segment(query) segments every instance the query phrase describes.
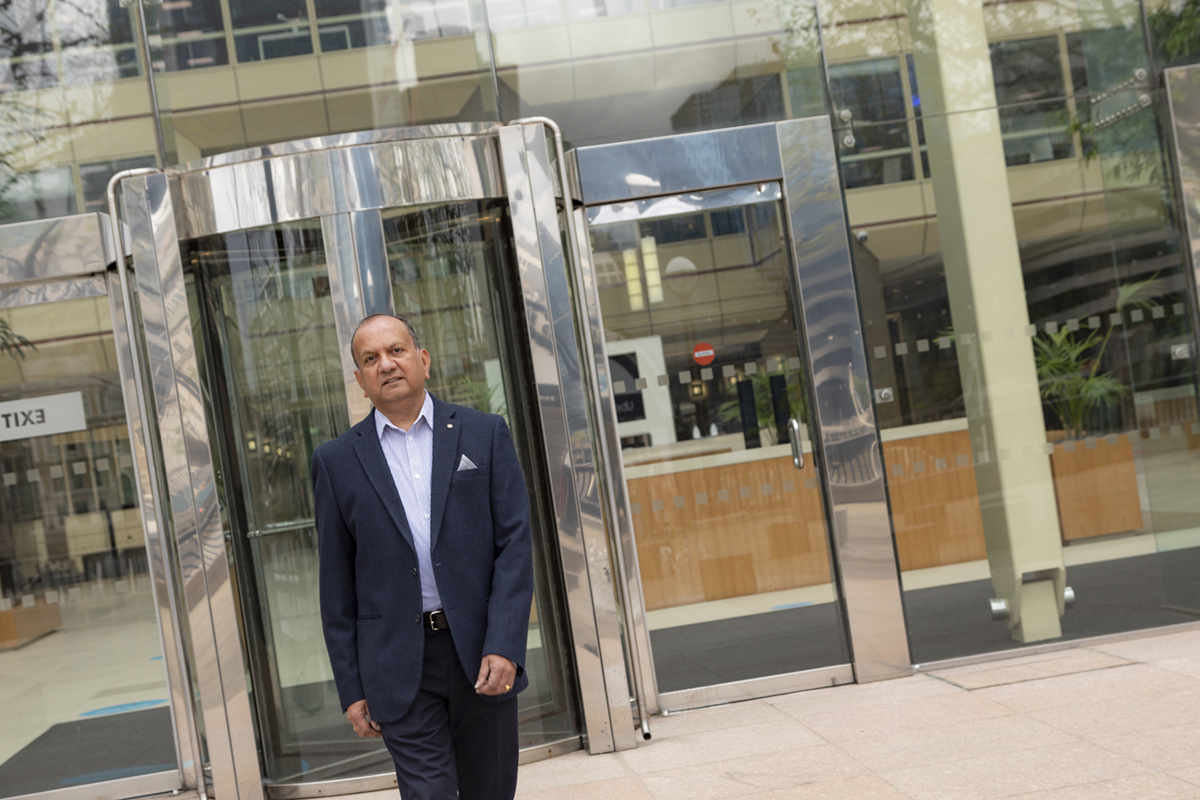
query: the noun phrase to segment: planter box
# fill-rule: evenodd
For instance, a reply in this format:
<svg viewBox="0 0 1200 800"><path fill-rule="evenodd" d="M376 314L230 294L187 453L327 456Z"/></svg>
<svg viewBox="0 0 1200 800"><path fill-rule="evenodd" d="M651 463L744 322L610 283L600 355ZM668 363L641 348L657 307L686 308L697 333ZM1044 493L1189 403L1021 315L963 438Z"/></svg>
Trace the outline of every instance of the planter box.
<svg viewBox="0 0 1200 800"><path fill-rule="evenodd" d="M40 596L33 607L28 608L18 605L6 611L0 611L0 651L17 649L57 629L61 624L61 616L58 604L48 604Z"/></svg>
<svg viewBox="0 0 1200 800"><path fill-rule="evenodd" d="M1126 433L1055 443L1051 461L1063 541L1067 541L1138 530L1144 526L1132 445Z"/></svg>

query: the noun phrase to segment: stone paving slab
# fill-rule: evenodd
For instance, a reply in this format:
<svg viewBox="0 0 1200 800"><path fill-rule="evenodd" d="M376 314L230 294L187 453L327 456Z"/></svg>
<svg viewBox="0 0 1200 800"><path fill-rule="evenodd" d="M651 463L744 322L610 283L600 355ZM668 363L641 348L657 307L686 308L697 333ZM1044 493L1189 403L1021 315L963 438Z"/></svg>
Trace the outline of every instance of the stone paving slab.
<svg viewBox="0 0 1200 800"><path fill-rule="evenodd" d="M750 800L1042 800L1144 800L1200 798L1200 629L1028 655L933 671L891 681L829 688L673 714L652 719L653 739L632 751L594 756L578 752L520 768L519 800ZM396 790L346 796L343 800L397 800Z"/></svg>

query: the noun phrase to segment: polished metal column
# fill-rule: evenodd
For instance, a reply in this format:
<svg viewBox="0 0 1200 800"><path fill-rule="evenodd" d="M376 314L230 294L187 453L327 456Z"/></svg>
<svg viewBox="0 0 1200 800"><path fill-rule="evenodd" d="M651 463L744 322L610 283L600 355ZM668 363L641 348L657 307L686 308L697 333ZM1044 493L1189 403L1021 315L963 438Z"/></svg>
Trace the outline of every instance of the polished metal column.
<svg viewBox="0 0 1200 800"><path fill-rule="evenodd" d="M602 490L608 503L609 545L617 569L621 606L627 631L626 642L633 682L638 693L640 726L644 737L649 738L648 716L659 713L661 709L654 664L648 645L649 635L637 552L623 463L596 279L584 208L575 210L578 241L575 251L580 261L576 289L576 304L585 347L590 347L589 369L592 373L588 384L595 417L595 444Z"/></svg>
<svg viewBox="0 0 1200 800"><path fill-rule="evenodd" d="M134 374L138 364L131 351L137 344L130 337L125 315L126 300L117 276L110 272L107 277L114 341L133 458L135 482L162 643L163 660L167 672L174 732L180 755L182 784L187 788L201 788L203 781L199 744L196 740L195 711L181 627L175 572L168 540L163 534L169 529L164 520L165 500L162 496L158 458L147 451L145 398L140 396Z"/></svg>
<svg viewBox="0 0 1200 800"><path fill-rule="evenodd" d="M146 346L147 362L162 452L165 483L169 498L169 529L178 555L183 597L195 659L194 670L201 703L215 794L227 800L262 800L262 783L219 507L173 208L166 174L130 178L123 184L130 228L133 262Z"/></svg>
<svg viewBox="0 0 1200 800"><path fill-rule="evenodd" d="M371 406L354 376L355 367L350 346L350 339L355 328L365 315L354 242L354 237L349 214L335 214L321 218L323 238L334 313L335 329L337 333L350 425L359 422L370 412Z"/></svg>
<svg viewBox="0 0 1200 800"><path fill-rule="evenodd" d="M391 274L387 260L381 209L370 209L351 213L349 217L354 240L356 259L365 315L397 313L394 308Z"/></svg>
<svg viewBox="0 0 1200 800"><path fill-rule="evenodd" d="M849 248L849 237L828 116L777 123L784 192L803 321L802 337L805 342L816 400L814 412L849 629L856 679L859 683L911 674L898 565L893 544L880 441L875 422L866 352ZM862 480L863 467L872 479Z"/></svg>
<svg viewBox="0 0 1200 800"><path fill-rule="evenodd" d="M567 598L589 753L635 748L636 742L622 645L620 623L589 426L580 357L545 136L540 123L502 128L499 132L501 161L510 205L514 242L540 404L543 440L548 463L571 479L554 482L553 494L564 572L579 579L573 583L568 577Z"/></svg>

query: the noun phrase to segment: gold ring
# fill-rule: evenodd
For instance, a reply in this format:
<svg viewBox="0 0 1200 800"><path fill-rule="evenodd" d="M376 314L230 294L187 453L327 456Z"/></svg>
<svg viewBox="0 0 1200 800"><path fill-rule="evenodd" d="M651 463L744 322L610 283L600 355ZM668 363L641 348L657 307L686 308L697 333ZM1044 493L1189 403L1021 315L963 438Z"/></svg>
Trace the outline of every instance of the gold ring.
<svg viewBox="0 0 1200 800"><path fill-rule="evenodd" d="M510 691L511 690L511 686L506 684L505 687L504 686L506 692Z"/></svg>

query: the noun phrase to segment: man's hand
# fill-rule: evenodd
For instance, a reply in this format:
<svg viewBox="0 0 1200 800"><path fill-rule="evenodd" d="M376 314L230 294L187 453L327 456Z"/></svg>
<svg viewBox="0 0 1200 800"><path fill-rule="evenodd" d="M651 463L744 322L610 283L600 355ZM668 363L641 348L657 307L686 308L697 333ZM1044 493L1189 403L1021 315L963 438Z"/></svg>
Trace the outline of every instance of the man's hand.
<svg viewBox="0 0 1200 800"><path fill-rule="evenodd" d="M368 738L368 737L381 738L380 725L370 720L369 712L366 699L362 699L349 706L346 711L346 715L359 737Z"/></svg>
<svg viewBox="0 0 1200 800"><path fill-rule="evenodd" d="M494 654L488 654L483 657L477 681L474 688L478 694L495 696L504 694L511 690L516 678L516 667L511 661L504 657Z"/></svg>

